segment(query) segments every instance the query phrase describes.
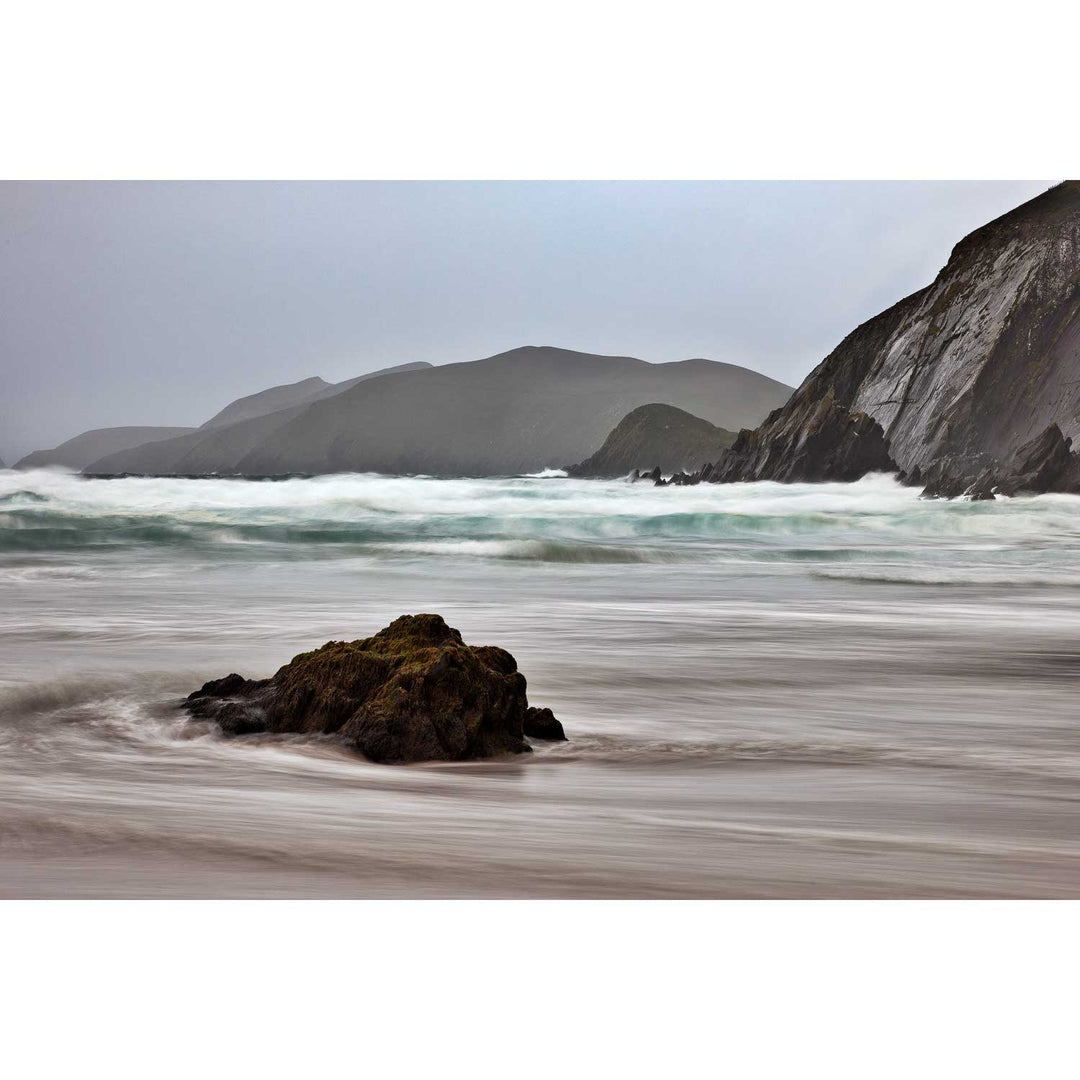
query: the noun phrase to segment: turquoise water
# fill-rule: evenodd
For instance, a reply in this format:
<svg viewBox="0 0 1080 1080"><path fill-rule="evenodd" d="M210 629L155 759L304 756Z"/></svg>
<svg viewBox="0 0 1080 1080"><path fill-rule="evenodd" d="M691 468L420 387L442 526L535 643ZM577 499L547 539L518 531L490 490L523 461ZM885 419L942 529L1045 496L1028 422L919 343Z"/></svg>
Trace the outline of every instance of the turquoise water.
<svg viewBox="0 0 1080 1080"><path fill-rule="evenodd" d="M1080 498L1056 496L977 503L925 501L881 475L848 485L740 485L670 488L543 477L479 481L344 475L283 481L132 479L105 481L41 471L0 474L0 891L7 895L533 895L537 896L1080 895L1080 727L1074 701L1080 661ZM508 647L529 679L531 702L553 707L572 739L512 762L406 768L373 767L330 744L267 739L227 741L184 722L174 705L181 694L232 669L258 677L325 639L367 636L403 612L438 611L470 641Z"/></svg>

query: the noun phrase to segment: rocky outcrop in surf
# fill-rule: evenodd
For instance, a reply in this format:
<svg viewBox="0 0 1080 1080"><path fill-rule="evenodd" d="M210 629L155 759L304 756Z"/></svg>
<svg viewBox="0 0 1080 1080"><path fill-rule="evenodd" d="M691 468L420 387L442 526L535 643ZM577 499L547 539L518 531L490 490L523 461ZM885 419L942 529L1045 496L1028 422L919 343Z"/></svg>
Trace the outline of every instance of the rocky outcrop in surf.
<svg viewBox="0 0 1080 1080"><path fill-rule="evenodd" d="M970 477L972 462L1008 474L1010 458L1056 423L1064 440L1076 438L1080 425L1080 181L1066 181L962 239L934 282L856 329L811 373L789 401L753 432L743 433L716 473L721 481L787 478L850 479L853 473L885 467L885 453L908 477L928 475L933 466L941 475ZM1035 470L1038 490L1062 482L1043 470Z"/></svg>
<svg viewBox="0 0 1080 1080"><path fill-rule="evenodd" d="M196 718L216 722L226 734L239 735L263 732L334 736L373 761L388 763L468 760L529 751L525 736L542 739L566 738L550 710L528 707L525 679L510 652L495 646L470 646L437 614L403 615L370 638L349 642L335 640L312 652L300 654L268 680L248 680L236 673L208 683L188 697L183 706Z"/></svg>
<svg viewBox="0 0 1080 1080"><path fill-rule="evenodd" d="M944 456L929 466L926 472L902 477L907 483L921 483L924 487L923 494L928 497L945 498L965 497L975 500L988 500L1000 495L1010 496L1051 492L1080 493L1080 456L1071 452L1072 440L1065 437L1056 423L1051 423L1043 432L1019 448L1002 464L989 455Z"/></svg>
<svg viewBox="0 0 1080 1080"><path fill-rule="evenodd" d="M714 482L770 480L785 482L854 481L869 472L895 472L897 467L892 459L880 424L865 413L853 412L838 403L831 390L821 398L805 398L796 409L780 409L773 413L758 430L741 430L732 447L711 472L709 479Z"/></svg>
<svg viewBox="0 0 1080 1080"><path fill-rule="evenodd" d="M525 735L531 738L552 741L567 741L561 722L554 715L550 708L542 708L530 707L526 709L523 727Z"/></svg>
<svg viewBox="0 0 1080 1080"><path fill-rule="evenodd" d="M735 434L673 405L653 403L640 406L628 413L608 435L598 451L578 464L565 466L567 474L572 477L607 478L626 477L632 470L653 467L667 473L688 468L699 468L705 461L715 461L735 440Z"/></svg>

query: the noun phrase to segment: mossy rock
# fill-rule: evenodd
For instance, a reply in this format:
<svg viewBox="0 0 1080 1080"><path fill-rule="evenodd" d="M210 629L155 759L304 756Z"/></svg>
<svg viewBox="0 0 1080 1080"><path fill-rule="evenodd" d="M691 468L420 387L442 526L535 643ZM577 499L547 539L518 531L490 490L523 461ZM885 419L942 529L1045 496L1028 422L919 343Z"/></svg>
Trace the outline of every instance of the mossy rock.
<svg viewBox="0 0 1080 1080"><path fill-rule="evenodd" d="M296 656L269 680L249 681L236 674L208 684L188 698L184 705L195 717L217 721L228 734L246 734L254 730L336 736L375 762L457 761L529 751L523 729L528 708L525 679L510 652L494 646L470 646L437 614L403 615L374 636L356 641L330 641L319 649Z"/></svg>

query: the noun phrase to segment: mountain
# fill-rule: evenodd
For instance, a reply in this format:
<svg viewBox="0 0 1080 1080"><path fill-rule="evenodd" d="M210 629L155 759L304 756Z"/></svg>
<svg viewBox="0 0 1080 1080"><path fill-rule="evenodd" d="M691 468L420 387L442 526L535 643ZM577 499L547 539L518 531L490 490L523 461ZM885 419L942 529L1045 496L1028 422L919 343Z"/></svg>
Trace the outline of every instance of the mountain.
<svg viewBox="0 0 1080 1080"><path fill-rule="evenodd" d="M502 475L534 471L566 461L580 460L597 448L622 416L639 405L657 401L692 410L712 423L731 428L755 422L788 396L790 388L745 368L699 359L663 364L542 347L526 347L477 361L373 375L334 395L259 418L173 441L173 447L153 446L111 456L91 464L88 473L124 472L257 475L359 471L445 475Z"/></svg>
<svg viewBox="0 0 1080 1080"><path fill-rule="evenodd" d="M447 365L378 379L312 405L232 466L240 473L375 471L383 473L482 476L526 473L568 461L580 461L594 450L627 411L654 401L688 409L717 425L732 428L762 415L787 397L789 388L748 369L701 359L653 365L631 357L602 356L549 347L525 347L477 361Z"/></svg>
<svg viewBox="0 0 1080 1080"><path fill-rule="evenodd" d="M186 427L131 426L96 429L85 432L52 449L34 451L16 462L14 468L23 469L60 465L75 469L81 469L105 455L122 451L137 446L172 438L196 430Z"/></svg>
<svg viewBox="0 0 1080 1080"><path fill-rule="evenodd" d="M230 403L202 425L202 429L218 428L278 411L301 403L312 398L318 393L331 385L320 377L315 376L294 383L276 386L238 399Z"/></svg>
<svg viewBox="0 0 1080 1080"><path fill-rule="evenodd" d="M100 458L84 468L83 473L97 476L129 473L149 475L203 475L221 471L211 466L219 460L231 460L241 457L307 407L301 404L288 409L238 422L219 429L196 429L176 438L141 445Z"/></svg>
<svg viewBox="0 0 1080 1080"><path fill-rule="evenodd" d="M1018 469L1030 464L1031 447L1053 447L1052 458L1080 433L1080 181L1066 181L972 233L957 244L935 281L854 330L808 377L787 403L754 431L743 431L716 471L721 481L764 479L841 479L876 468L898 468L916 479L930 470L954 478L1006 471L1011 460Z"/></svg>
<svg viewBox="0 0 1080 1080"><path fill-rule="evenodd" d="M235 471L221 463L239 460L306 408L308 404L351 388L362 382L388 374L431 368L430 364L419 362L384 369L335 384L327 383L318 376L285 386L274 387L238 400L228 405L198 429L176 429L184 433L175 438L141 445L136 444L114 453L100 455L83 468L85 472L96 475L112 475L123 473L193 475ZM280 402L294 400L293 405L262 413L257 410Z"/></svg>
<svg viewBox="0 0 1080 1080"><path fill-rule="evenodd" d="M202 429L219 428L238 422L269 414L300 404L331 396L350 388L360 382L385 374L427 368L433 366L425 362L414 362L384 369L335 384L328 383L317 375L295 383L272 387L254 394L235 400L202 425Z"/></svg>
<svg viewBox="0 0 1080 1080"><path fill-rule="evenodd" d="M626 476L634 469L649 470L657 467L665 474L683 470L694 471L707 462L716 462L735 439L735 434L671 405L653 403L638 407L626 415L610 433L599 450L580 464L567 466L568 475L575 477L612 478Z"/></svg>

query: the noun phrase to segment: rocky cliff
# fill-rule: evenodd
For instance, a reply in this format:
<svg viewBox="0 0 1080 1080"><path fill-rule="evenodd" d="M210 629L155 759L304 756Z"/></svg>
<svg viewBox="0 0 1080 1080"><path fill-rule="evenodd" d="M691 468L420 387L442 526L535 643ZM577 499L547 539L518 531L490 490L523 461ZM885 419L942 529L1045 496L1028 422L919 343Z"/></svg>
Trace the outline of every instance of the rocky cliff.
<svg viewBox="0 0 1080 1080"><path fill-rule="evenodd" d="M977 230L958 243L935 281L854 330L808 377L784 407L771 414L757 430L744 432L718 471L722 480L779 479L848 479L853 474L894 466L916 476L946 458L962 463L1004 462L1055 423L1066 440L1080 434L1080 181L1069 180Z"/></svg>
<svg viewBox="0 0 1080 1080"><path fill-rule="evenodd" d="M628 413L609 434L598 451L580 463L566 467L567 474L574 477L614 478L626 476L634 469L646 470L658 467L664 475L679 470L696 470L706 463L715 461L735 441L735 434L674 406L654 403L640 406Z"/></svg>

